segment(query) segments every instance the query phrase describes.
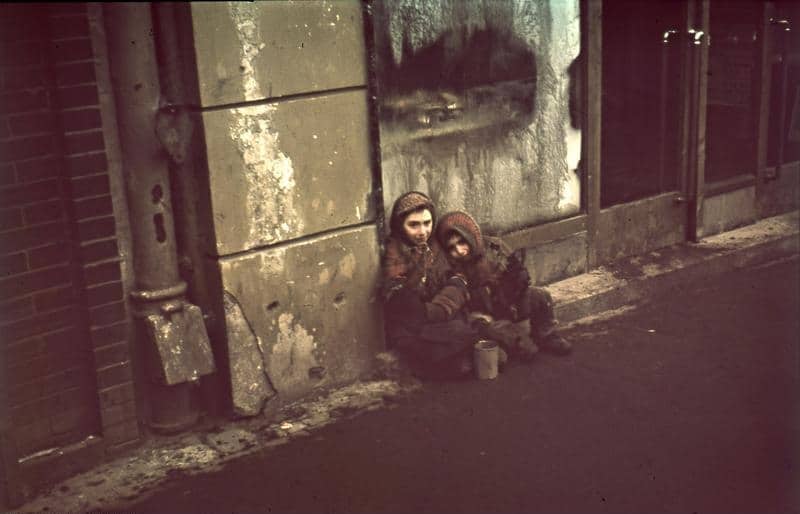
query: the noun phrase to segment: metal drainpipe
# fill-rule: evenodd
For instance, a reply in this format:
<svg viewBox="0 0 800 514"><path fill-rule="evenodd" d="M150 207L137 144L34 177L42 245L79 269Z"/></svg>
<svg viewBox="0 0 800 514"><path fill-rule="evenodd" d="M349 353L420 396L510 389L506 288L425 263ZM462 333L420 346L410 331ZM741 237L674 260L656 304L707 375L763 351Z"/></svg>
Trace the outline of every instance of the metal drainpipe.
<svg viewBox="0 0 800 514"><path fill-rule="evenodd" d="M157 432L176 432L186 429L197 421L199 412L193 398L199 376L214 372L214 364L200 309L185 300L186 283L180 280L170 191L168 157L156 137L156 116L159 106L160 92L150 3L110 3L103 6L109 45L109 62L117 112L122 160L126 183L133 244L133 260L136 290L131 293L133 300L137 343L144 345L150 384L148 402L151 410L149 424Z"/></svg>

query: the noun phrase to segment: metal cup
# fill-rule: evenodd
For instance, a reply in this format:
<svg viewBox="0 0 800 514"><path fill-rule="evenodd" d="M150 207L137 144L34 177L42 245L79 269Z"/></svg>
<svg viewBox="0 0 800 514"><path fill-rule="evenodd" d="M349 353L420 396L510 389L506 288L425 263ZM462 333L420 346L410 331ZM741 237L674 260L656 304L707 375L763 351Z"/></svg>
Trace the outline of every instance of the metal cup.
<svg viewBox="0 0 800 514"><path fill-rule="evenodd" d="M481 340L474 344L474 369L477 378L483 380L496 378L498 374L498 367L499 347L497 342L489 340Z"/></svg>

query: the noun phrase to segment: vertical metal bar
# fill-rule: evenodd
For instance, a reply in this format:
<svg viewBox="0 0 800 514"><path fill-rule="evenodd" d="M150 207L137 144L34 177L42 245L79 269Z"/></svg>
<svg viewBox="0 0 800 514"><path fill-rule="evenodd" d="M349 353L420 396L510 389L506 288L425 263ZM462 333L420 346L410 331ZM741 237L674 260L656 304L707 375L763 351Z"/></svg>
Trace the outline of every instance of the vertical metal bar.
<svg viewBox="0 0 800 514"><path fill-rule="evenodd" d="M692 26L692 17L693 11L689 0L685 0L683 4L684 24L680 32L682 43L679 47L680 57L680 69L678 85L680 89L678 104L680 109L680 118L678 124L678 151L676 167L679 196L675 199L681 204L687 205L692 193L689 178L691 174L690 163L691 120L692 122L691 111L692 85L691 48L685 42L689 39L688 32ZM686 236L688 239L688 227Z"/></svg>
<svg viewBox="0 0 800 514"><path fill-rule="evenodd" d="M772 72L773 39L770 27L770 20L774 12L774 6L770 1L763 4L761 31L760 74L759 86L760 90L757 109L758 114L756 172L756 179L755 190L757 202L760 203L764 190L763 185L767 163L768 143L770 111L770 99Z"/></svg>
<svg viewBox="0 0 800 514"><path fill-rule="evenodd" d="M377 230L380 240L385 233L385 208L383 198L379 105L380 92L377 74L377 55L375 39L374 20L376 6L374 0L369 0L364 3L363 10L363 17L365 40L367 52L367 76L369 131L371 153L372 179L372 198Z"/></svg>
<svg viewBox="0 0 800 514"><path fill-rule="evenodd" d="M784 161L784 155L786 136L786 122L788 115L787 97L788 91L788 33L789 27L782 24L777 20L772 19L769 26L778 31L776 41L781 58L779 67L780 71L780 106L777 114L778 118L778 130L777 159L774 174L768 178L772 180L777 180L780 176L782 165Z"/></svg>
<svg viewBox="0 0 800 514"><path fill-rule="evenodd" d="M695 226L692 241L696 241L701 237L704 206L704 201L706 150L707 104L710 35L710 0L701 0L698 21L699 30L706 36L695 42L695 50L698 54L698 62L696 79L698 83L697 90L697 119L696 123L697 129L696 143L697 153L695 159L695 185L697 193L694 201L695 209L689 216L694 216Z"/></svg>
<svg viewBox="0 0 800 514"><path fill-rule="evenodd" d="M688 161L689 209L687 223L687 240L698 241L702 234L703 204L704 196L705 140L707 93L708 47L709 38L704 35L708 33L709 23L710 0L694 0L690 5L690 22L694 26L689 32L689 68L689 122Z"/></svg>
<svg viewBox="0 0 800 514"><path fill-rule="evenodd" d="M586 103L585 132L583 139L585 144L586 179L582 186L586 188L587 235L587 269L593 269L597 263L597 247L601 194L601 132L602 98L602 0L586 0L586 50L585 54L586 78L584 82Z"/></svg>

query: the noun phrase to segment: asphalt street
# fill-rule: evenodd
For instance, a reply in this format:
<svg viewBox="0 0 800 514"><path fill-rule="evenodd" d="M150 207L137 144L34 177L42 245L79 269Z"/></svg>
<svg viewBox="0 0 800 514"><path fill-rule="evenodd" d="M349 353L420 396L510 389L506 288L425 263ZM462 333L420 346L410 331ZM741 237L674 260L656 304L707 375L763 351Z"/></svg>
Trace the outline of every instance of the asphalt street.
<svg viewBox="0 0 800 514"><path fill-rule="evenodd" d="M800 361L798 357L800 266L796 258L715 276L665 292L647 303L614 318L566 330L576 349L570 358L542 355L532 364L513 364L494 381L433 382L387 409L370 412L326 426L308 436L231 462L222 471L196 476L176 476L160 490L138 502L108 509L141 512L388 512L418 513L595 512L731 513L800 512Z"/></svg>

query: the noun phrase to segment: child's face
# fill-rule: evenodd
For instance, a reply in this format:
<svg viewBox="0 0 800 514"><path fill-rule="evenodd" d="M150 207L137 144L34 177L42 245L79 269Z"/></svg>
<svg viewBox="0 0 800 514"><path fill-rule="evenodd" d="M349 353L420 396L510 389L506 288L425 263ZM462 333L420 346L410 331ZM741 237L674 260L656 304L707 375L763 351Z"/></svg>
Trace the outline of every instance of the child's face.
<svg viewBox="0 0 800 514"><path fill-rule="evenodd" d="M403 223L403 229L408 240L418 245L427 242L431 234L432 228L432 215L429 209L424 210L408 214Z"/></svg>
<svg viewBox="0 0 800 514"><path fill-rule="evenodd" d="M471 251L470 245L468 243L459 233L453 233L447 238L446 249L447 253L450 258L456 261L463 261L469 258Z"/></svg>

